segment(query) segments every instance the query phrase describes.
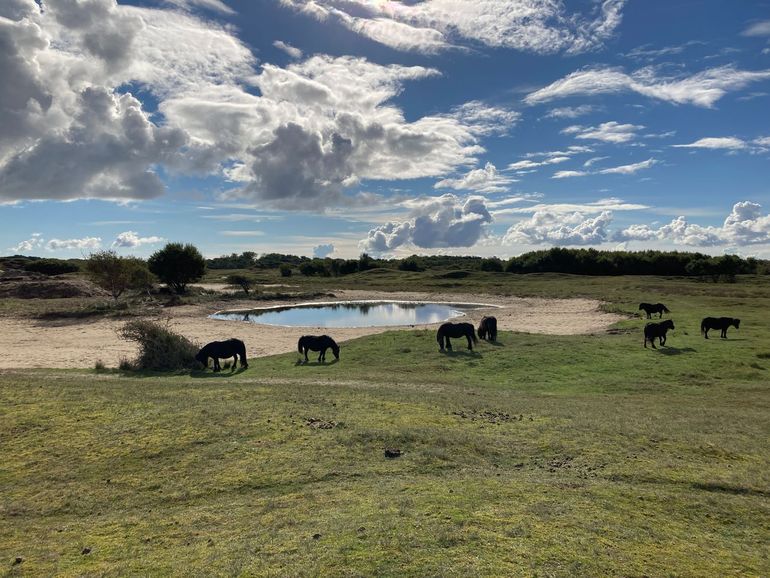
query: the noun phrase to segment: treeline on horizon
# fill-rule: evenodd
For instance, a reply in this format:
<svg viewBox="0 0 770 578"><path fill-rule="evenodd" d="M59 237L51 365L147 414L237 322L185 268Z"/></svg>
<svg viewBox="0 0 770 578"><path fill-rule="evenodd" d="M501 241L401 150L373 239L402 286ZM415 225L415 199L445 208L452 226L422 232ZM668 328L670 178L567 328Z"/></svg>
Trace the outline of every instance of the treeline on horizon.
<svg viewBox="0 0 770 578"><path fill-rule="evenodd" d="M739 274L770 274L770 261L729 255L715 257L700 253L672 251L601 251L593 249L554 248L530 252L505 260L496 257L450 256L446 255L430 256L413 255L402 259L379 259L364 253L358 259L316 258L276 253L258 254L254 252L235 253L205 260L209 270L262 270L279 269L282 275L288 277L295 273L307 276L336 277L377 269L417 272L434 270L479 271L521 274L534 273L557 273L598 276L638 275L688 276L709 278L715 280L732 280ZM53 275L79 271L84 261L80 259L53 259L16 255L0 258L0 268L19 269Z"/></svg>
<svg viewBox="0 0 770 578"><path fill-rule="evenodd" d="M293 269L306 276L341 276L378 268L417 272L436 269L517 273L558 273L599 276L638 275L689 276L732 279L739 274L770 274L770 262L753 258L744 258L734 255L712 256L700 253L672 251L601 251L593 249L554 248L530 252L505 260L494 257L487 258L466 256L412 256L401 259L378 259L364 253L357 259L313 258L275 253L261 255L251 252L207 259L208 269L280 269L284 276L290 276Z"/></svg>

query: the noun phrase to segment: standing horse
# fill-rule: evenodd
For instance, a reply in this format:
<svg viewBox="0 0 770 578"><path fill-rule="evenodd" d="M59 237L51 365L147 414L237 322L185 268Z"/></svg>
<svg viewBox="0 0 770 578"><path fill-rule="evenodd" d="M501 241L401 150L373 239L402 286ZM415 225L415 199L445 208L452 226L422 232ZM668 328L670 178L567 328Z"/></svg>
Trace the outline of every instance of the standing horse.
<svg viewBox="0 0 770 578"><path fill-rule="evenodd" d="M701 333L703 333L705 338L708 339L708 331L711 329L721 329L721 338L727 338L727 330L731 325L738 329L740 323L740 319L725 317L716 318L710 317L702 319L701 328Z"/></svg>
<svg viewBox="0 0 770 578"><path fill-rule="evenodd" d="M664 346L666 342L666 331L675 329L674 324L672 320L667 320L660 323L647 323L644 328L644 347L647 348L647 341L650 341L652 348L657 349L653 340L657 337L661 346Z"/></svg>
<svg viewBox="0 0 770 578"><path fill-rule="evenodd" d="M452 349L450 338L466 337L468 342L468 350L473 350L472 344L477 342L475 330L472 324L468 323L456 323L448 322L441 325L437 332L437 342L439 343L440 351L444 351L446 341L446 349L451 351Z"/></svg>
<svg viewBox="0 0 770 578"><path fill-rule="evenodd" d="M497 319L492 316L483 316L477 330L479 339L487 339L492 342L497 342Z"/></svg>
<svg viewBox="0 0 770 578"><path fill-rule="evenodd" d="M207 344L196 354L195 359L208 368L208 359L212 358L214 362L214 371L217 372L221 370L219 359L235 358L231 369L235 370L239 355L242 369L247 369L248 365L246 357L245 345L243 341L234 338L220 342L216 341Z"/></svg>
<svg viewBox="0 0 770 578"><path fill-rule="evenodd" d="M639 310L645 310L647 319L650 319L653 313L658 313L660 314L659 318L662 318L663 312L670 313L669 309L662 303L653 304L647 303L640 303Z"/></svg>
<svg viewBox="0 0 770 578"><path fill-rule="evenodd" d="M339 360L339 346L332 338L327 335L317 336L306 335L301 337L298 341L298 353L304 353L305 362L308 363L308 350L320 352L318 362L325 362L325 356L327 349L331 348L332 352L337 360Z"/></svg>

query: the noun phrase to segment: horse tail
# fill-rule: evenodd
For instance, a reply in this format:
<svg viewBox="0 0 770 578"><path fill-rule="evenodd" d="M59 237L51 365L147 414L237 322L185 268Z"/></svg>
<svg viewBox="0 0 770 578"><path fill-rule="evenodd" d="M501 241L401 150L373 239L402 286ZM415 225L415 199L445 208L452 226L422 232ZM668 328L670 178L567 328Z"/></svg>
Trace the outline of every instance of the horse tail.
<svg viewBox="0 0 770 578"><path fill-rule="evenodd" d="M297 348L298 346L298 352L301 353L303 352L302 347L302 339L301 337L298 341Z"/></svg>
<svg viewBox="0 0 770 578"><path fill-rule="evenodd" d="M706 319L703 319L701 325L700 329L702 334L704 334L706 330L707 322L706 324Z"/></svg>
<svg viewBox="0 0 770 578"><path fill-rule="evenodd" d="M470 333L473 343L478 343L477 337L476 336L475 331L471 330Z"/></svg>

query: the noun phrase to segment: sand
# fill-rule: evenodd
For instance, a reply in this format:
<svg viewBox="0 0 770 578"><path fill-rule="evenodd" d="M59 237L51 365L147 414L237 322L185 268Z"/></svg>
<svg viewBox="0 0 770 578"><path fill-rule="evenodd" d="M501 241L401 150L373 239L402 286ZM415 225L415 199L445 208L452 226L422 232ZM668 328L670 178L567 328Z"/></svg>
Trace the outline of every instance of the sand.
<svg viewBox="0 0 770 578"><path fill-rule="evenodd" d="M110 367L116 367L121 358L132 358L136 352L136 346L117 337L117 329L126 321L118 319L41 321L6 316L0 320L0 369L31 368L92 368L98 359ZM525 326L529 332L560 335L582 334L603 332L623 317L598 310L601 302L588 299L548 299L437 293L392 293L367 291L333 290L336 299L324 298L315 301L335 301L372 299L485 303L498 306L471 311L462 319L477 324L483 315L491 314L498 318L498 330L522 330ZM300 327L290 328L211 319L206 316L222 309L236 310L256 308L254 301L224 302L166 308L162 316L151 318L169 324L170 328L201 344L236 337L245 341L249 358L294 351L300 335L329 333L339 342L395 329L390 327L344 328L340 329ZM290 304L283 302L259 302L260 307ZM438 324L417 327L435 328Z"/></svg>

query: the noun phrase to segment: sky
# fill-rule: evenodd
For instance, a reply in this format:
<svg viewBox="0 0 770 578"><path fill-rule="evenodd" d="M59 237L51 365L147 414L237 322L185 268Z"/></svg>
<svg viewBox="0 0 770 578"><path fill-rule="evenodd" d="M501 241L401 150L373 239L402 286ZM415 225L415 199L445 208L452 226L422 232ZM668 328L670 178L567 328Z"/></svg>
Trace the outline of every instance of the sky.
<svg viewBox="0 0 770 578"><path fill-rule="evenodd" d="M101 248L146 257L170 241L194 243L207 256L254 251L351 258L363 252L388 258L419 254L496 255L503 258L553 246L635 250L658 249L770 257L770 0L310 0L173 0L117 2L113 0L0 0L0 253L79 258Z"/></svg>

